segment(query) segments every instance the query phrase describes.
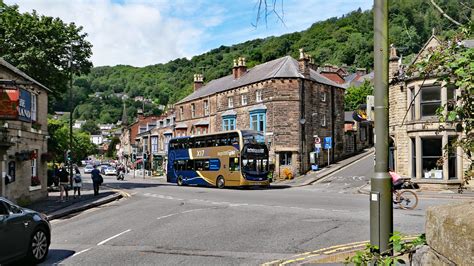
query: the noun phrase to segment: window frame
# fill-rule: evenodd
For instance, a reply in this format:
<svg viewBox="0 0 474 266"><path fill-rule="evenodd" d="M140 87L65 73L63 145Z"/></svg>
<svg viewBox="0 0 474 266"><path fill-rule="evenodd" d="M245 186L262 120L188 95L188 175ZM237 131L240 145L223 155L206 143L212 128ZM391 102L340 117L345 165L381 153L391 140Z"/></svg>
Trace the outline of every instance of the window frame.
<svg viewBox="0 0 474 266"><path fill-rule="evenodd" d="M327 94L324 90L321 94L321 102L326 102L327 100Z"/></svg>
<svg viewBox="0 0 474 266"><path fill-rule="evenodd" d="M291 166L292 164L292 152L290 151L286 151L282 152L279 152L279 160L280 166Z"/></svg>
<svg viewBox="0 0 474 266"><path fill-rule="evenodd" d="M250 129L262 132L266 132L266 111L258 111L254 112L250 112ZM256 123L256 127L255 128L254 123Z"/></svg>
<svg viewBox="0 0 474 266"><path fill-rule="evenodd" d="M223 127L223 131L235 130L236 128L236 116L224 116L222 122Z"/></svg>
<svg viewBox="0 0 474 266"><path fill-rule="evenodd" d="M183 106L180 106L180 119L183 120L184 120L184 110ZM161 122L163 121L160 121L160 125L161 127Z"/></svg>
<svg viewBox="0 0 474 266"><path fill-rule="evenodd" d="M436 110L439 109L438 108L442 106L442 91L441 86L432 84L434 85L420 87L420 116L422 119L425 118L429 118L436 117L436 112L435 110L435 113L431 115L424 115L423 110L423 106L434 105L436 104L437 106ZM423 100L423 95L424 91L433 90L431 89L436 88L439 92L439 100Z"/></svg>
<svg viewBox="0 0 474 266"><path fill-rule="evenodd" d="M207 99L203 101L203 111L204 115L208 116L209 114L209 102Z"/></svg>
<svg viewBox="0 0 474 266"><path fill-rule="evenodd" d="M320 123L322 127L327 127L327 118L326 114L322 114L321 121L321 123Z"/></svg>
<svg viewBox="0 0 474 266"><path fill-rule="evenodd" d="M227 103L228 108L233 108L234 106L233 102L233 98L232 96L228 96L227 99L228 105Z"/></svg>
<svg viewBox="0 0 474 266"><path fill-rule="evenodd" d="M37 121L37 113L38 109L37 100L37 95L35 93L31 93L31 120L35 122Z"/></svg>
<svg viewBox="0 0 474 266"><path fill-rule="evenodd" d="M261 89L257 90L256 91L256 102L258 103L263 101L263 93Z"/></svg>
<svg viewBox="0 0 474 266"><path fill-rule="evenodd" d="M248 104L248 101L247 94L242 94L241 97L241 105L244 106ZM245 102L244 100L245 98Z"/></svg>
<svg viewBox="0 0 474 266"><path fill-rule="evenodd" d="M193 102L191 105L191 118L195 118L196 116L195 104Z"/></svg>

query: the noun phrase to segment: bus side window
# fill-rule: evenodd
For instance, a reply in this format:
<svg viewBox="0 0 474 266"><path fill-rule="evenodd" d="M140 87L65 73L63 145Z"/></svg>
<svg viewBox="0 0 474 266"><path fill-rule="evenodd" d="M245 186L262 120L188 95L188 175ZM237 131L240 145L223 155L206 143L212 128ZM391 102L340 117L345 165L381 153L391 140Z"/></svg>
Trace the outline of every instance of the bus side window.
<svg viewBox="0 0 474 266"><path fill-rule="evenodd" d="M187 162L186 169L189 170L194 170L194 161L192 160L187 160Z"/></svg>

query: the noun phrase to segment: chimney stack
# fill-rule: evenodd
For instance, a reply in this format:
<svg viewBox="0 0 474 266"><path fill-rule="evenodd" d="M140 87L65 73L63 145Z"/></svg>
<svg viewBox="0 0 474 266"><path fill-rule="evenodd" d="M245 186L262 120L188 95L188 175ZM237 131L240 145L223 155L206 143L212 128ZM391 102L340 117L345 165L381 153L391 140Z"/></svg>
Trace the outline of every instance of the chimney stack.
<svg viewBox="0 0 474 266"><path fill-rule="evenodd" d="M308 55L305 53L303 48L300 48L299 51L300 54L298 62L299 64L299 72L303 74L305 78L308 78L310 74L310 65L309 60L310 62Z"/></svg>
<svg viewBox="0 0 474 266"><path fill-rule="evenodd" d="M194 77L194 82L193 87L195 92L196 91L202 87L203 85L203 75L201 74L195 74Z"/></svg>
<svg viewBox="0 0 474 266"><path fill-rule="evenodd" d="M396 77L397 75L398 77L399 65L399 58L397 55L397 51L396 47L392 44L390 45L389 56L389 81L390 81Z"/></svg>
<svg viewBox="0 0 474 266"><path fill-rule="evenodd" d="M142 121L144 117L143 111L140 107L139 109L138 107L137 112L138 121Z"/></svg>
<svg viewBox="0 0 474 266"><path fill-rule="evenodd" d="M245 58L244 57L240 57L236 60L235 58L234 60L233 73L234 79L238 79L239 78L245 74L247 70Z"/></svg>

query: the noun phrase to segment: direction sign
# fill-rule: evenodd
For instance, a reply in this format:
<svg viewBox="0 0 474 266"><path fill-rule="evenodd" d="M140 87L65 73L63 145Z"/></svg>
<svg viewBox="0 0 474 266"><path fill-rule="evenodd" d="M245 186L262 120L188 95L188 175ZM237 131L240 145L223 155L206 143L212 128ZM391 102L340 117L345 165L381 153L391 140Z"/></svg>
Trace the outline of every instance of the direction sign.
<svg viewBox="0 0 474 266"><path fill-rule="evenodd" d="M325 137L324 140L324 149L331 149L332 147L332 138L330 137Z"/></svg>

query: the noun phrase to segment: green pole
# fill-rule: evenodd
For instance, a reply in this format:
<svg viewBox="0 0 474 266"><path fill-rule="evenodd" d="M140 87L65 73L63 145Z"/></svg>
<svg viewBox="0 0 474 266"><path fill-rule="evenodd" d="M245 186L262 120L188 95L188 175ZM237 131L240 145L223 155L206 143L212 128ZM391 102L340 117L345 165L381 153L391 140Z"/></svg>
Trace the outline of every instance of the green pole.
<svg viewBox="0 0 474 266"><path fill-rule="evenodd" d="M389 239L393 232L393 212L391 186L392 188L391 179L388 173L388 73L388 0L374 0L374 59L375 75L374 79L375 95L375 129L376 139L375 150L376 154L374 175L371 179L370 208L370 236L371 244L379 247L380 252L386 252L389 248Z"/></svg>

